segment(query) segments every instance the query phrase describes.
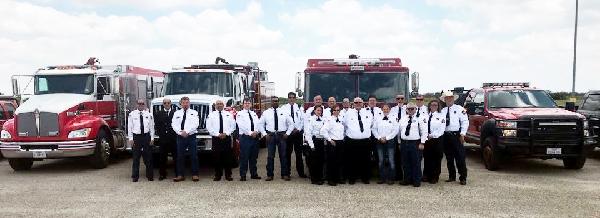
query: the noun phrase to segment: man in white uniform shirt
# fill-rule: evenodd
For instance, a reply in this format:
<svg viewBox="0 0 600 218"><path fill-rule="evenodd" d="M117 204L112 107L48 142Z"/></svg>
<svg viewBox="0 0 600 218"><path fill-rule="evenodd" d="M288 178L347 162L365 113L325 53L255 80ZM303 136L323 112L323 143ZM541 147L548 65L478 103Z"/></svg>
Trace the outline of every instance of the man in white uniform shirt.
<svg viewBox="0 0 600 218"><path fill-rule="evenodd" d="M406 115L405 96L404 94L399 94L395 97L397 104L397 105L391 108L390 115L391 116L395 118L398 123L400 119L401 119ZM399 135L397 138L397 143L396 147L395 156L396 178L397 181L402 181L403 179L402 165L400 148L399 146L401 142L401 138Z"/></svg>
<svg viewBox="0 0 600 218"><path fill-rule="evenodd" d="M286 149L286 140L294 129L294 123L289 115L279 108L279 99L274 95L271 99L271 107L262 113L260 120L260 130L263 137L266 137L268 151L267 164L266 168L267 170L267 176L266 181L272 181L274 176L274 163L275 151L278 150L281 169L281 178L286 181L290 181L290 170L287 166Z"/></svg>
<svg viewBox="0 0 600 218"><path fill-rule="evenodd" d="M261 179L257 172L257 159L259 151L258 145L258 141L260 133L258 126L259 118L251 108L252 104L250 99L245 99L243 103L243 110L237 113L236 120L239 129L240 151L240 181L246 181L246 175L248 168L250 171L251 179Z"/></svg>
<svg viewBox="0 0 600 218"><path fill-rule="evenodd" d="M231 135L236 129L236 123L231 113L224 110L224 104L222 100L217 100L215 103L215 110L209 114L206 120L206 127L209 133L212 137L212 152L214 160L215 175L214 176L213 181L220 181L223 175L223 171L225 171L225 178L228 182L233 180L231 170L235 163L232 146L232 139Z"/></svg>
<svg viewBox="0 0 600 218"><path fill-rule="evenodd" d="M143 156L144 164L146 168L146 176L149 182L154 180L153 171L152 150L150 146L153 142L154 134L155 133L153 116L146 108L144 100L140 99L137 102L137 109L131 112L130 113L128 119L128 134L129 144L132 145L133 158L132 173L132 182L138 182L139 176L140 157Z"/></svg>
<svg viewBox="0 0 600 218"><path fill-rule="evenodd" d="M177 135L177 154L176 165L177 163L176 172L176 177L172 180L175 182L185 181L184 173L185 169L184 161L186 148L188 150L191 160L192 180L195 182L199 181L199 170L197 148L197 141L196 136L199 125L199 119L198 112L190 108L190 102L188 97L182 97L180 101L180 107L182 108L175 112L172 122L172 127Z"/></svg>
<svg viewBox="0 0 600 218"><path fill-rule="evenodd" d="M346 125L346 134L347 140L345 153L349 156L345 159L349 161L345 167L344 165L345 173L351 185L355 183L356 179L360 179L365 184L369 184L370 169L371 145L370 139L373 116L369 111L363 109L363 103L362 98L358 97L354 99L354 108L349 110L345 115L343 123Z"/></svg>
<svg viewBox="0 0 600 218"><path fill-rule="evenodd" d="M297 98L295 92L288 92L288 103L284 105L280 108L283 112L287 112L290 116L294 124L293 127L294 129L291 134L286 141L287 145L286 159L288 164L287 168L291 169L291 155L293 151L295 153L296 167L299 177L303 178L307 178L304 169L304 155L303 140L304 116L304 112L303 108L299 106L296 102Z"/></svg>
<svg viewBox="0 0 600 218"><path fill-rule="evenodd" d="M445 182L451 182L456 181L456 168L458 169L460 185L466 185L467 173L465 158L464 138L469 126L468 116L465 109L462 106L454 104L455 97L451 91L444 91L441 97L446 104L446 107L442 109L441 113L445 115L446 121L446 126L443 141L444 152L446 156L448 172L449 172L449 179ZM454 164L456 161L456 166Z"/></svg>

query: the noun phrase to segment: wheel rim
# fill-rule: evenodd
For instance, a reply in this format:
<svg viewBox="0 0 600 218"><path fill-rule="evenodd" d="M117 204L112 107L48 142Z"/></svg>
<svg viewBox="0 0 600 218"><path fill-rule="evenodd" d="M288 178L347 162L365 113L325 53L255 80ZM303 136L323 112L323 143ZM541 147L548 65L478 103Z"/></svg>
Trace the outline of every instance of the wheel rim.
<svg viewBox="0 0 600 218"><path fill-rule="evenodd" d="M100 143L102 147L104 150L103 152L105 156L104 158L107 159L110 155L110 145L106 139L104 138L103 138Z"/></svg>

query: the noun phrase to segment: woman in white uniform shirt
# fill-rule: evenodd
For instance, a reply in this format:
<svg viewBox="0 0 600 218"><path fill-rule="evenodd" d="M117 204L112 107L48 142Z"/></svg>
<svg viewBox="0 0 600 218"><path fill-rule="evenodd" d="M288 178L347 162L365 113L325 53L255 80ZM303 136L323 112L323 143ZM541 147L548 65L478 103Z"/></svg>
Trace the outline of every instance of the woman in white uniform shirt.
<svg viewBox="0 0 600 218"><path fill-rule="evenodd" d="M311 150L310 155L309 168L311 183L317 185L323 185L323 173L324 151L324 138L321 133L321 129L323 126L325 121L323 117L323 108L321 107L315 106L313 112L315 113L305 122L304 133L304 137L308 144Z"/></svg>
<svg viewBox="0 0 600 218"><path fill-rule="evenodd" d="M327 119L321 129L321 134L325 138L326 142L325 147L325 160L327 168L326 172L328 184L331 186L335 186L339 183L343 184L346 182L342 179L340 179L342 171L343 160L344 138L344 127L343 120L340 114L340 106L334 106L332 112L332 116Z"/></svg>
<svg viewBox="0 0 600 218"><path fill-rule="evenodd" d="M443 155L443 142L442 138L444 134L445 126L445 115L441 113L440 101L436 100L432 100L428 105L428 109L429 113L425 117L421 117L427 125L427 130L428 136L423 153L424 162L423 177L422 181L434 184L439 181L439 176L441 172L441 162Z"/></svg>
<svg viewBox="0 0 600 218"><path fill-rule="evenodd" d="M387 182L390 185L394 184L396 168L394 159L395 153L395 146L396 140L394 140L397 135L399 126L395 118L390 115L390 108L387 104L382 107L383 115L379 117L376 117L373 123L372 132L376 142L377 153L379 158L378 164L379 168L379 179L378 184L383 184ZM385 168L385 162L388 161L389 167Z"/></svg>

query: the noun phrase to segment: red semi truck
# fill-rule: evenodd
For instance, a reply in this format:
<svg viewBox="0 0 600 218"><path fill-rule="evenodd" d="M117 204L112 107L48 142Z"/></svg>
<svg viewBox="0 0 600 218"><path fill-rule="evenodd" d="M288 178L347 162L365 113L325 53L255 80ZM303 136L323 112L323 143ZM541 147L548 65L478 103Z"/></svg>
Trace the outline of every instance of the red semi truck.
<svg viewBox="0 0 600 218"><path fill-rule="evenodd" d="M33 94L15 110L15 117L4 124L1 132L0 149L2 153L14 170L27 170L31 168L34 161L73 157L88 157L91 164L94 168L103 168L108 165L110 156L118 151L123 151L127 149L127 117L129 112L135 109L136 99L144 99L149 100L160 94L164 72L126 65L100 66L96 58L90 58L85 65L73 65L53 66L42 68L30 75L21 75L13 77L13 91L16 96L23 95L22 91L33 89ZM25 81L25 87L21 90L19 81Z"/></svg>

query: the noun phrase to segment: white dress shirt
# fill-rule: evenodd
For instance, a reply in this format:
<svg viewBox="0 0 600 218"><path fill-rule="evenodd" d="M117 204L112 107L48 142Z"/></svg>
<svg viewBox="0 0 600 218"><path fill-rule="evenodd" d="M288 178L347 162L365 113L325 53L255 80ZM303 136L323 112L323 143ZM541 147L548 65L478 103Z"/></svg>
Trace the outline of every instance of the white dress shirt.
<svg viewBox="0 0 600 218"><path fill-rule="evenodd" d="M417 116L419 118L426 116L427 116L428 112L428 110L427 106L423 105L420 108L418 105L416 111L415 116Z"/></svg>
<svg viewBox="0 0 600 218"><path fill-rule="evenodd" d="M347 111L351 108L344 109L346 108L341 108L339 116L340 116L340 120L343 120L343 118L345 114L346 112L347 114Z"/></svg>
<svg viewBox="0 0 600 218"><path fill-rule="evenodd" d="M359 112L355 109L349 109L344 118L344 123L346 127L346 136L352 139L366 139L371 137L371 130L373 117L371 113L363 108ZM363 126L363 131L361 131L358 117L360 113L360 115Z"/></svg>
<svg viewBox="0 0 600 218"><path fill-rule="evenodd" d="M215 110L210 113L209 114L206 120L206 127L210 135L215 137L219 136L220 126L220 112L223 119L223 133L229 136L236 130L236 123L233 116L230 112L223 110L219 112L219 111Z"/></svg>
<svg viewBox="0 0 600 218"><path fill-rule="evenodd" d="M308 107L305 112L305 116L306 120L310 117L314 115L313 113L314 109L314 106L310 107ZM331 112L329 109L329 112L326 112L328 108L324 108L326 107L323 105L320 106L323 108L323 117L327 117L331 116Z"/></svg>
<svg viewBox="0 0 600 218"><path fill-rule="evenodd" d="M279 108L276 109L278 121L278 130L275 130L275 118L274 114L275 110L274 108L270 108L263 112L260 118L259 125L259 130L264 136L269 132L285 132L286 135L290 135L294 128L294 123L289 115Z"/></svg>
<svg viewBox="0 0 600 218"><path fill-rule="evenodd" d="M399 130L398 134L399 134L402 140L420 140L421 143L425 143L427 138L427 127L425 123L424 124L423 119L417 119L415 115L411 116L407 115L400 120L399 125ZM410 119L411 123L408 136L406 134L406 130Z"/></svg>
<svg viewBox="0 0 600 218"><path fill-rule="evenodd" d="M437 138L441 137L444 133L446 127L445 123L445 119L444 115L440 112L434 111L436 112L430 113L426 116L421 118L422 119L424 118L425 123L427 124L428 130L428 135L432 137L433 138Z"/></svg>
<svg viewBox="0 0 600 218"><path fill-rule="evenodd" d="M253 111L245 110L241 110L243 111L238 112L236 116L236 122L239 129L239 133L242 135L246 135L250 136L253 132L259 132L259 128L258 124L260 120L256 113ZM254 131L252 131L251 125L253 124L254 126ZM250 117L252 118L252 123L250 118Z"/></svg>
<svg viewBox="0 0 600 218"><path fill-rule="evenodd" d="M400 119L407 115L406 112L406 105L403 105L400 107L397 105L393 107L392 107L390 111L390 115L395 117L397 121L398 123ZM399 112L399 108L400 109L400 113L397 112ZM399 115L401 116L398 116Z"/></svg>
<svg viewBox="0 0 600 218"><path fill-rule="evenodd" d="M324 117L328 118L332 116L332 108L330 107L326 108L323 110L323 117Z"/></svg>
<svg viewBox="0 0 600 218"><path fill-rule="evenodd" d="M315 115L312 115L308 120L304 128L304 136L305 142L306 140L309 146L309 147L314 148L314 143L312 138L314 137L322 139L324 138L322 134L321 135L321 130L325 122L325 118L323 117L319 117Z"/></svg>
<svg viewBox="0 0 600 218"><path fill-rule="evenodd" d="M175 112L173 116L172 123L172 127L175 132L179 135L181 135L181 131L185 131L188 135L196 134L198 131L199 123L199 119L198 112L190 108L185 111L186 118L183 130L181 127L184 115L184 110L180 109Z"/></svg>
<svg viewBox="0 0 600 218"><path fill-rule="evenodd" d="M153 141L155 133L153 115L147 110L140 111L136 109L136 110L130 112L128 119L128 138L129 140L133 140L133 135L136 134L141 134L150 133L151 138ZM142 133L141 132L140 118L140 114L142 115L143 119L144 132Z"/></svg>
<svg viewBox="0 0 600 218"><path fill-rule="evenodd" d="M466 133L468 129L469 125L468 115L466 114L466 110L461 106L454 104L450 107L450 115L449 113L450 119L446 119L448 123L445 129L446 132L453 132L460 131L460 135L464 136ZM447 112L448 114L448 107L446 107L442 109L442 113L444 116L446 118L448 117Z"/></svg>
<svg viewBox="0 0 600 218"><path fill-rule="evenodd" d="M383 113L382 109L376 106L372 108L368 106L364 108L362 108L366 110L373 115L374 118L381 117L383 117Z"/></svg>
<svg viewBox="0 0 600 218"><path fill-rule="evenodd" d="M382 138L385 138L386 140L390 140L394 139L397 135L399 126L397 121L396 121L395 117L389 116L386 117L385 115L381 117L376 117L373 123L373 129L372 127L373 136L378 140ZM386 119L384 121L384 118L388 118Z"/></svg>
<svg viewBox="0 0 600 218"><path fill-rule="evenodd" d="M294 115L292 119L294 124L294 128L299 131L303 130L304 124L305 114L303 108L298 105L299 104L293 103L295 104L289 104L289 103L280 107L278 110L282 110L285 114L286 113L292 117L291 115L292 109L291 109L292 107L294 112L293 115Z"/></svg>
<svg viewBox="0 0 600 218"><path fill-rule="evenodd" d="M345 135L344 136L345 130L343 121L343 117L339 116L338 117L332 116L331 115L325 122L322 128L321 129L321 134L327 141L331 141L333 140L337 141L342 140L344 139Z"/></svg>

